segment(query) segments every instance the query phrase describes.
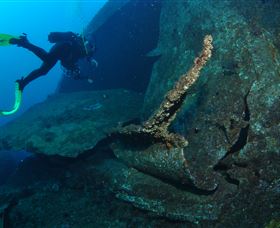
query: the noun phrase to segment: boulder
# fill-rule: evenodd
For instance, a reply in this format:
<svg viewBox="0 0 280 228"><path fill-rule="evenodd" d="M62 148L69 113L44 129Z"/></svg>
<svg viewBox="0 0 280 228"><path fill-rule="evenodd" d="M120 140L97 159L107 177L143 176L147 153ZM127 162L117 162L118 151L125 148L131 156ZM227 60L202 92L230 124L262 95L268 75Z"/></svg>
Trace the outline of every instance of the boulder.
<svg viewBox="0 0 280 228"><path fill-rule="evenodd" d="M237 203L232 204L236 208L246 208L247 213L251 213L245 205L240 202L246 198L246 191L251 190L255 193L247 199L253 200L259 197L259 188L265 188L269 185L277 186L279 179L279 149L280 143L279 138L280 128L279 117L280 111L279 107L280 81L279 29L275 28L275 21L262 20L271 15L279 18L279 1L258 1L252 4L241 5L242 1L180 1L174 2L163 0L160 21L160 32L158 45L154 52L161 55L160 59L155 63L149 85L145 97L142 113L142 119L149 119L157 110L167 93L174 85L178 79L192 65L194 57L199 53L203 37L208 34L212 34L214 50L212 58L203 70L199 79L189 91L180 113L175 120L170 130L181 135L188 140L189 144L183 148L170 147L161 143L152 142L143 144L143 140L130 137L117 141L112 148L117 157L135 169L163 181L170 183L174 186L184 186L193 187L197 192L226 191L233 195ZM138 193L133 189L128 197L121 198L133 202L133 195L139 202L139 194L143 203L133 203L141 209L150 202L145 208L160 213L168 210L169 204L159 207L150 206L156 201L149 201L149 196L144 193ZM269 194L262 196L264 201L269 202L277 196L277 191L272 190L273 197ZM255 208L252 213L257 214L262 212ZM138 188L143 189L148 186L139 184ZM226 221L241 215L237 213ZM226 198L220 201L216 198L222 205ZM167 195L171 190L166 190Z"/></svg>
<svg viewBox="0 0 280 228"><path fill-rule="evenodd" d="M126 90L113 90L111 91L87 92L82 92L62 94L57 94L50 97L45 101L32 107L19 118L2 127L0 133L0 148L10 150L26 150L30 152L48 155L58 155L66 157L75 157L95 147L98 142L105 137L116 127L127 121L139 117L139 109L142 103L142 96L136 93L130 92Z"/></svg>

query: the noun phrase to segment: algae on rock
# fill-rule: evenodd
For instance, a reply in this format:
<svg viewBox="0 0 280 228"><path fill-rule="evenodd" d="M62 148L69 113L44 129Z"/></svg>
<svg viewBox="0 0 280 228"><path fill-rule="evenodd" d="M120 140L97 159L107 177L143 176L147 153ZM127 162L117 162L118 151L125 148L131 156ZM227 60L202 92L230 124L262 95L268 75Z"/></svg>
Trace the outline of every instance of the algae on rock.
<svg viewBox="0 0 280 228"><path fill-rule="evenodd" d="M187 144L187 142L182 136L170 133L168 129L170 125L175 118L183 103L187 94L188 89L195 83L199 76L201 70L211 56L212 52L212 37L208 34L204 39L203 45L203 49L200 55L194 60L194 64L186 74L182 75L175 85L173 89L168 92L160 106L156 111L142 126L138 126L132 125L125 128L120 131L120 134L136 135L143 135L151 138L151 141L159 141L163 143L167 144L167 146L185 147Z"/></svg>
<svg viewBox="0 0 280 228"><path fill-rule="evenodd" d="M186 74L182 75L175 85L173 89L169 91L158 109L142 126L130 125L113 134L117 139L113 146L114 154L120 159L131 166L160 178L165 178L183 184L194 186L194 181L191 174L188 170L188 162L185 158L183 148L187 146L187 141L180 135L168 132L168 129L170 125L175 118L177 113L180 109L187 95L187 92L191 85L198 79L200 71L212 54L212 37L208 35L204 37L203 49L199 57L194 60L194 64ZM204 189L204 190L211 191L215 189L218 185L214 184L212 186Z"/></svg>
<svg viewBox="0 0 280 228"><path fill-rule="evenodd" d="M42 103L34 106L20 117L14 121L2 127L0 134L0 148L10 150L25 150L36 153L41 153L47 155L57 155L67 157L75 157L95 147L98 142L106 137L112 130L123 122L139 117L138 109L142 104L142 96L136 93L123 90L112 90L110 91L82 92L53 95ZM124 100L126 102L118 102Z"/></svg>

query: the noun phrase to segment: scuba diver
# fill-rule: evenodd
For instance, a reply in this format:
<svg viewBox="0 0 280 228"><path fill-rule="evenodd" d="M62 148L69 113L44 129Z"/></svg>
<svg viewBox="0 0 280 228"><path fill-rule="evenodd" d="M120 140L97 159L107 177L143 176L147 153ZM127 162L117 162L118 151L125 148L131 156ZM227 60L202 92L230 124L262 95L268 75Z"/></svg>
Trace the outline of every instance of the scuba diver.
<svg viewBox="0 0 280 228"><path fill-rule="evenodd" d="M66 75L71 76L75 79L81 79L80 74L80 70L78 66L78 61L81 59L86 58L89 62L94 63L97 67L97 62L92 58L94 47L85 39L83 35L76 34L72 32L51 32L48 37L49 42L55 43L48 53L43 49L29 42L26 34L24 34L18 38L11 38L9 41L10 44L15 45L22 47L32 52L37 56L43 61L42 65L37 69L33 70L30 74L16 81L18 84L18 89L21 91L32 81L42 76L47 74L56 64L59 60L65 71L64 71Z"/></svg>
<svg viewBox="0 0 280 228"><path fill-rule="evenodd" d="M28 41L26 33L18 37L6 34L0 34L0 46L15 45L22 47L32 52L41 59L43 63L39 68L34 70L28 75L16 81L15 90L15 101L12 109L4 111L0 109L0 116L6 116L14 114L19 108L21 104L22 98L22 93L25 87L32 81L42 76L47 74L56 64L59 60L65 70L64 73L69 76L73 77L75 79L83 79L80 75L80 70L78 66L78 61L81 59L86 59L92 65L98 66L97 61L92 58L94 50L94 46L90 44L90 42L85 39L83 35L76 34L72 32L51 32L48 37L49 42L54 43L53 47L48 52L43 49L39 47L34 45ZM92 83L92 79L87 78L89 83Z"/></svg>

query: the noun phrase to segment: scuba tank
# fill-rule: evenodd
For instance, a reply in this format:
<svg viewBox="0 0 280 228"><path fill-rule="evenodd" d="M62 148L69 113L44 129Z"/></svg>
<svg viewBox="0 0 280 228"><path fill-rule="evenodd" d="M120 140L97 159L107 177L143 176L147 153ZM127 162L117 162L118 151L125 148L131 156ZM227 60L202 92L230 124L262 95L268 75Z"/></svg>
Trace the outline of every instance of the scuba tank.
<svg viewBox="0 0 280 228"><path fill-rule="evenodd" d="M48 41L51 43L65 42L69 42L76 41L79 37L79 35L72 32L51 32L48 36Z"/></svg>
<svg viewBox="0 0 280 228"><path fill-rule="evenodd" d="M87 43L89 43L84 39L83 35L79 35L78 33L68 32L50 32L48 36L48 41L51 43L61 43L66 42L70 43L73 47L73 49L76 49L83 50L84 54L84 55L88 55Z"/></svg>

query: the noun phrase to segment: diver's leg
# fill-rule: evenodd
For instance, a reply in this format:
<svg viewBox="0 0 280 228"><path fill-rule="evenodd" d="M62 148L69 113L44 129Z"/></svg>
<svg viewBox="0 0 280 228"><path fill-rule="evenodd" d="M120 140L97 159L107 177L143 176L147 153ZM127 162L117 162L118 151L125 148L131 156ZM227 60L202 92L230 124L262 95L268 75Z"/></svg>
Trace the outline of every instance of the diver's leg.
<svg viewBox="0 0 280 228"><path fill-rule="evenodd" d="M48 53L43 49L30 43L26 35L23 35L18 38L14 38L10 39L10 43L19 46L17 47L22 47L27 49L32 52L37 56L43 61L47 61L47 57Z"/></svg>
<svg viewBox="0 0 280 228"><path fill-rule="evenodd" d="M43 61L47 61L47 58L48 52L47 52L43 49L30 43L26 44L25 46L22 46L32 52L37 56Z"/></svg>
<svg viewBox="0 0 280 228"><path fill-rule="evenodd" d="M57 60L51 60L53 61L45 62L43 63L40 68L37 69L33 71L27 76L26 77L16 81L20 84L19 85L20 90L23 90L25 87L27 85L32 81L42 76L47 74L54 66L56 64Z"/></svg>

